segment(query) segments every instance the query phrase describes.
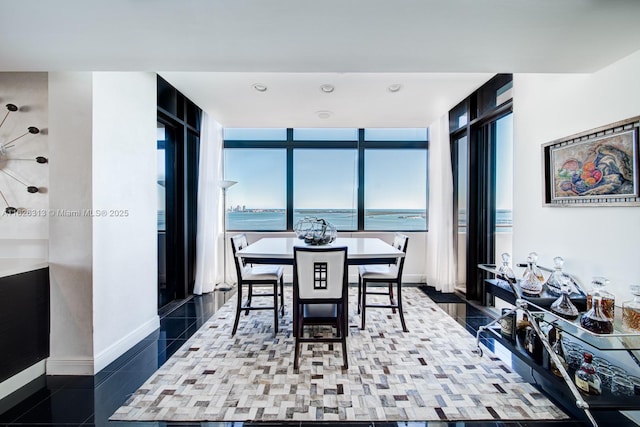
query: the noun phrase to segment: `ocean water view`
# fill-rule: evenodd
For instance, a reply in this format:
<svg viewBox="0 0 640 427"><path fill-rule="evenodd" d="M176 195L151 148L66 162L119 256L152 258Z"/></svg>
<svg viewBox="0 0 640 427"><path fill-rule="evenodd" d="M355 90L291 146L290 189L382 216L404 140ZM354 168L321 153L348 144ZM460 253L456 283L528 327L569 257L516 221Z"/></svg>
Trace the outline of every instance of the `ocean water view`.
<svg viewBox="0 0 640 427"><path fill-rule="evenodd" d="M372 230L388 230L421 231L426 230L426 216L424 211L420 210L366 210L365 215L365 229ZM229 230L248 230L255 231L286 230L286 214L285 210L274 209L270 210L260 210L229 211L227 218L227 226ZM323 210L303 209L294 211L293 220L294 224L305 217L311 217L322 218L336 226L337 230L357 230L357 210L345 209Z"/></svg>
<svg viewBox="0 0 640 427"><path fill-rule="evenodd" d="M365 214L365 229L375 231L397 230L402 231L424 231L426 227L426 219L424 211L416 210L367 210ZM246 231L278 231L286 229L286 215L284 209L258 209L254 210L234 211L227 212L227 230ZM336 226L338 230L355 230L357 226L356 210L295 210L294 215L294 224L305 217L312 217L323 218ZM510 228L512 224L512 210L497 210L496 217L496 228ZM165 230L165 211L158 211L158 230ZM466 228L466 212L462 210L459 213L459 228Z"/></svg>

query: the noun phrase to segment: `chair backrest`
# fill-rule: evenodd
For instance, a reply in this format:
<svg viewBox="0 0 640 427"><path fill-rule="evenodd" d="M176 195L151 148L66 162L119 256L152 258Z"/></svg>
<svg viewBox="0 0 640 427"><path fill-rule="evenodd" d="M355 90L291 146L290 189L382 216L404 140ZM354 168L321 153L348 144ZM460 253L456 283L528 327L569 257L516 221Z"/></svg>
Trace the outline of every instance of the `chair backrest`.
<svg viewBox="0 0 640 427"><path fill-rule="evenodd" d="M313 300L317 302L324 300L336 300L346 298L348 273L347 264L347 247L330 247L326 248L294 247L293 285L295 294L300 301Z"/></svg>
<svg viewBox="0 0 640 427"><path fill-rule="evenodd" d="M395 233L394 240L392 246L401 251L405 254L405 257L400 257L396 260L396 264L398 271L398 277L401 277L405 259L407 250L408 242L408 236L404 234L400 233Z"/></svg>
<svg viewBox="0 0 640 427"><path fill-rule="evenodd" d="M232 252L234 260L234 264L236 269L237 279L241 281L242 275L242 270L245 264L243 260L242 261L236 256L236 252L248 246L247 238L245 233L241 233L233 236L230 239L232 248Z"/></svg>

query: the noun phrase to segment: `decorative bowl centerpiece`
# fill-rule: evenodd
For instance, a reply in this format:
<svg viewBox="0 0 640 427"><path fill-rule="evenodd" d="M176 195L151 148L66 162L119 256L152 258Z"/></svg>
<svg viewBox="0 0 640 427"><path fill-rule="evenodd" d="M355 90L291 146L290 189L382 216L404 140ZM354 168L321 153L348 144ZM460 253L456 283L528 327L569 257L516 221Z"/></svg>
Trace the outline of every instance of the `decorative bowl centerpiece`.
<svg viewBox="0 0 640 427"><path fill-rule="evenodd" d="M337 236L337 231L335 226L324 219L312 217L306 217L298 221L294 226L294 231L299 239L304 240L305 243L312 245L324 245L333 242Z"/></svg>

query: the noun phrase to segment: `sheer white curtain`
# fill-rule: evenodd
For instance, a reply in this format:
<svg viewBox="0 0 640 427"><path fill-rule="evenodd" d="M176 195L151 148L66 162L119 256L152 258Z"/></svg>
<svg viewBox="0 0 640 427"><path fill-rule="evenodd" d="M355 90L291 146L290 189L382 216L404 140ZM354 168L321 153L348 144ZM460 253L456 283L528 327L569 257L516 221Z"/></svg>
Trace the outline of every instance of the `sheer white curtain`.
<svg viewBox="0 0 640 427"><path fill-rule="evenodd" d="M429 229L427 239L426 262L426 278L428 284L443 292L453 292L456 281L456 262L454 253L453 230L453 181L451 165L448 115L445 115L429 127L429 196Z"/></svg>
<svg viewBox="0 0 640 427"><path fill-rule="evenodd" d="M221 231L221 217L222 213L221 200L221 192L218 184L222 177L222 127L212 118L208 114L203 112L200 147L197 210L196 265L196 273L194 291L196 295L212 292L216 283L222 279L222 268L218 236Z"/></svg>

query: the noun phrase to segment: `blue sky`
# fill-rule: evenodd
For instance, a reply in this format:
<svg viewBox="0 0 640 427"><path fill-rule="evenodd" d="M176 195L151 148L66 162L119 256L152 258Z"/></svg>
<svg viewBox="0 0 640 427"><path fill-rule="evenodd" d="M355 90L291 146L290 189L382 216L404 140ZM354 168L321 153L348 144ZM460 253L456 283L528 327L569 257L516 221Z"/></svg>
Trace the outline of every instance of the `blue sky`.
<svg viewBox="0 0 640 427"><path fill-rule="evenodd" d="M355 209L357 201L357 152L353 150L309 150L294 151L294 204L296 208L326 208ZM368 150L365 155L366 164L365 179L365 201L367 209L426 209L426 154L419 150ZM225 178L239 182L227 191L227 206L244 205L248 208L284 208L286 202L285 149L235 149L225 151Z"/></svg>

